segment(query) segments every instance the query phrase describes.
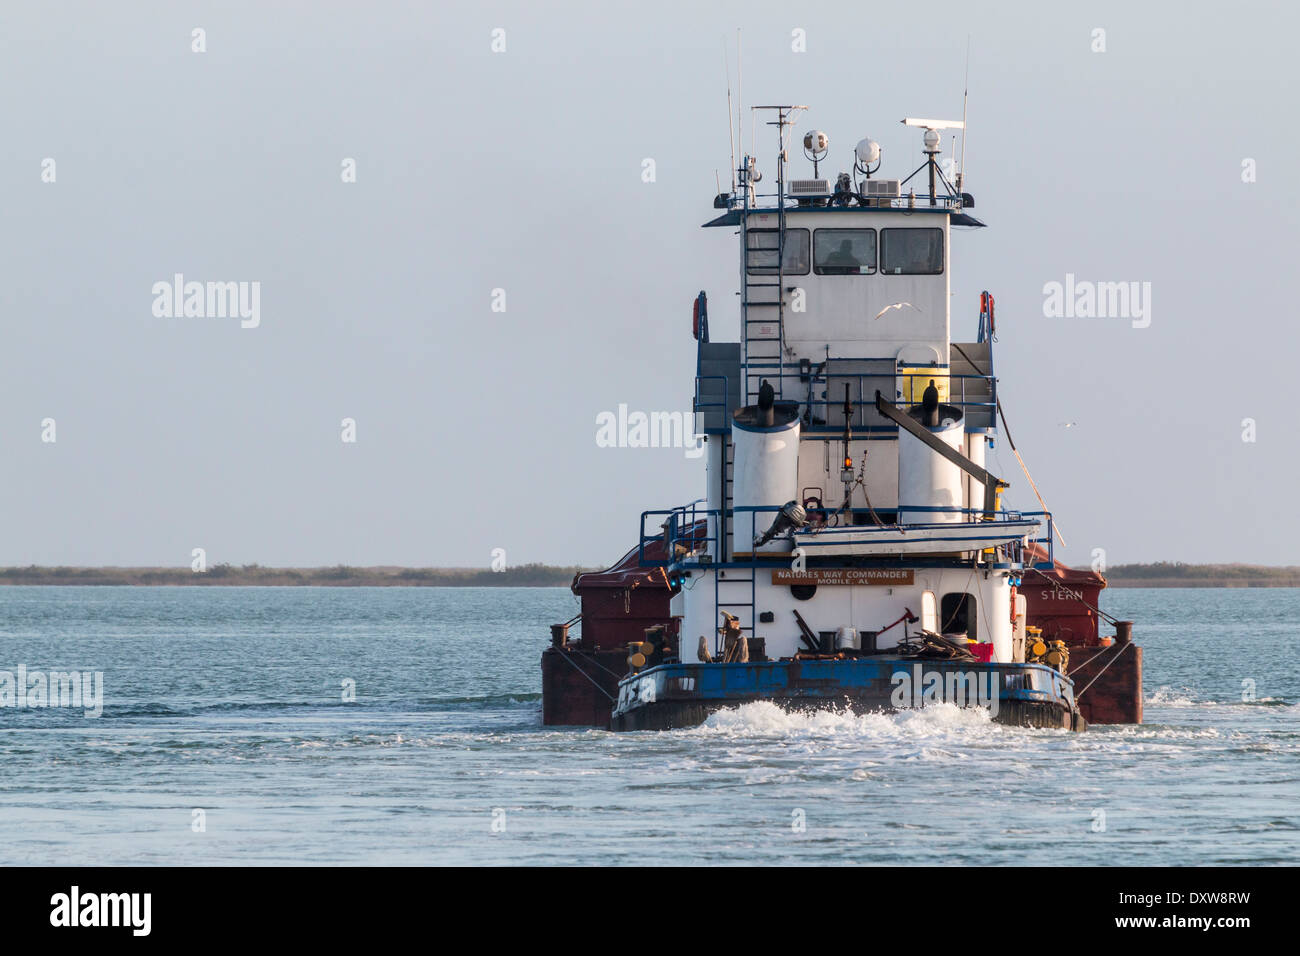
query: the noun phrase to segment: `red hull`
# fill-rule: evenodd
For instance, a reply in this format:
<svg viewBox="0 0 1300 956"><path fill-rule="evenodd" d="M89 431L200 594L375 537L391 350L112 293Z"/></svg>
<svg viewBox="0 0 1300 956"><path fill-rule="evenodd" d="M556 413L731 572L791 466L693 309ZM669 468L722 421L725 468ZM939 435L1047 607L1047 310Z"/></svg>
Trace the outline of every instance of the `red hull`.
<svg viewBox="0 0 1300 956"><path fill-rule="evenodd" d="M578 574L570 587L581 600L581 625L579 638L570 641L565 634L557 635L542 656L543 692L543 724L608 727L613 700L617 697L617 681L628 672L627 644L644 640L646 629L656 626L669 627L669 636L675 638L676 622L671 617L670 602L674 592L663 569L640 567L638 552L634 549L607 571ZM663 543L657 542L646 547L646 558L662 561Z"/></svg>
<svg viewBox="0 0 1300 956"><path fill-rule="evenodd" d="M1051 570L1028 569L1023 574L1021 592L1026 598L1026 618L1029 625L1042 628L1044 640L1062 640L1069 649L1069 675L1074 681L1078 707L1089 724L1116 724L1141 723L1143 714L1142 687L1142 650L1125 638L1103 638L1100 633L1100 618L1094 609L1099 608L1100 592L1107 586L1103 575L1095 571L1070 568L1056 563ZM1041 549L1030 547L1027 559L1043 560L1045 556Z"/></svg>

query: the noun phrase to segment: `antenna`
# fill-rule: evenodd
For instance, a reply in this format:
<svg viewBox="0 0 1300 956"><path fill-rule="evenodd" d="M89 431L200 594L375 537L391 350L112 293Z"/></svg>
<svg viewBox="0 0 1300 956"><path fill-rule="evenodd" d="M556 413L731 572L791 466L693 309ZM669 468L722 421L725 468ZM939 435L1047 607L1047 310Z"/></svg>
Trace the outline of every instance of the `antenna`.
<svg viewBox="0 0 1300 956"><path fill-rule="evenodd" d="M743 53L741 43L741 29L737 27L738 71L737 96L737 133L743 151ZM751 148L751 156L753 151Z"/></svg>
<svg viewBox="0 0 1300 956"><path fill-rule="evenodd" d="M726 74L727 106L730 159L731 183L731 192L734 196L736 188L736 171L734 137L731 110L731 92L729 68L726 41L724 35L724 70Z"/></svg>
<svg viewBox="0 0 1300 956"><path fill-rule="evenodd" d="M962 140L959 167L955 178L957 191L960 195L964 180L967 107L969 88L970 38L968 33L963 100L962 129Z"/></svg>
<svg viewBox="0 0 1300 956"><path fill-rule="evenodd" d="M784 190L786 157L788 137L788 130L793 128L795 114L807 111L807 106L784 105L752 106L751 113L761 110L771 110L777 112L777 119L766 124L777 127L779 151L777 157L777 189L776 200L778 208L782 208L785 196ZM751 127L756 129L757 121L755 117L751 115Z"/></svg>

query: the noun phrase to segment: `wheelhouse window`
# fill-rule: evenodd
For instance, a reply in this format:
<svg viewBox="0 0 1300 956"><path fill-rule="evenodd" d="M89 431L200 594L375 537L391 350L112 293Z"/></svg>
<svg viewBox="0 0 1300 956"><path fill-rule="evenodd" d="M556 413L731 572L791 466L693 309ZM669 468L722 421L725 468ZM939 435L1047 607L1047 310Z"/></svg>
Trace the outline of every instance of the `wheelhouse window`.
<svg viewBox="0 0 1300 956"><path fill-rule="evenodd" d="M875 274L877 267L877 248L876 231L872 229L817 229L814 235L814 272L820 275L850 275Z"/></svg>
<svg viewBox="0 0 1300 956"><path fill-rule="evenodd" d="M881 272L892 275L938 275L944 270L943 230L935 228L895 228L881 230L880 245Z"/></svg>
<svg viewBox="0 0 1300 956"><path fill-rule="evenodd" d="M749 229L747 233L746 267L750 275L777 275L777 250L779 242L779 229ZM781 272L786 275L800 275L809 273L809 231L805 229L786 229Z"/></svg>

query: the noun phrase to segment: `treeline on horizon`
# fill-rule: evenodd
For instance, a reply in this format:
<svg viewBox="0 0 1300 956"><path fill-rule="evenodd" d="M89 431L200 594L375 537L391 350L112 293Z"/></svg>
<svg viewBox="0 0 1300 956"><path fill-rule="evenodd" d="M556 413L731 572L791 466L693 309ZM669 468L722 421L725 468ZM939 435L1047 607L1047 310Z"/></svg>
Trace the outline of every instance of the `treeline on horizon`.
<svg viewBox="0 0 1300 956"><path fill-rule="evenodd" d="M199 573L188 567L44 567L36 566L0 568L0 585L209 586L317 586L536 587L569 586L575 574L592 569L576 566L554 566L532 563L496 571L480 568L452 568L358 567L343 565L315 568L272 568L256 564L244 565L216 564Z"/></svg>
<svg viewBox="0 0 1300 956"><path fill-rule="evenodd" d="M1180 562L1156 562L1152 563L1117 565L1108 568L1102 573L1111 587L1300 587L1300 566L1270 566L1243 564L1187 564Z"/></svg>
<svg viewBox="0 0 1300 956"><path fill-rule="evenodd" d="M496 571L484 568L412 568L392 566L359 567L343 565L313 568L274 568L255 564L243 565L217 564L200 573L188 567L50 567L34 566L0 568L0 585L209 586L309 586L460 587L568 587L576 574L598 568L531 563ZM1241 564L1188 564L1177 562L1114 565L1103 573L1111 587L1300 587L1300 566L1277 567Z"/></svg>

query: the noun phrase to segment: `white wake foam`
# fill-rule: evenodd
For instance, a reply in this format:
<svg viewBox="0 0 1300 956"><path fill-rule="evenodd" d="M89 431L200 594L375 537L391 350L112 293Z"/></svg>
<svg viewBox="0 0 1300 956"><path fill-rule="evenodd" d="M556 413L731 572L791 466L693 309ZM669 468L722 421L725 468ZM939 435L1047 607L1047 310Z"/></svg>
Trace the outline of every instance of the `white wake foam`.
<svg viewBox="0 0 1300 956"><path fill-rule="evenodd" d="M1162 685L1154 690L1144 701L1144 705L1162 706L1175 708L1242 707L1256 707L1260 706L1296 709L1297 705L1284 698L1261 696L1252 700L1228 697L1221 699L1214 699L1199 695L1196 689L1184 687L1178 688L1168 685Z"/></svg>
<svg viewBox="0 0 1300 956"><path fill-rule="evenodd" d="M833 737L867 739L913 739L985 736L1001 731L1003 727L992 722L989 713L981 708L961 708L949 703L929 705L921 709L887 713L856 714L847 710L785 711L770 701L748 703L713 713L701 727L685 732L736 737Z"/></svg>

